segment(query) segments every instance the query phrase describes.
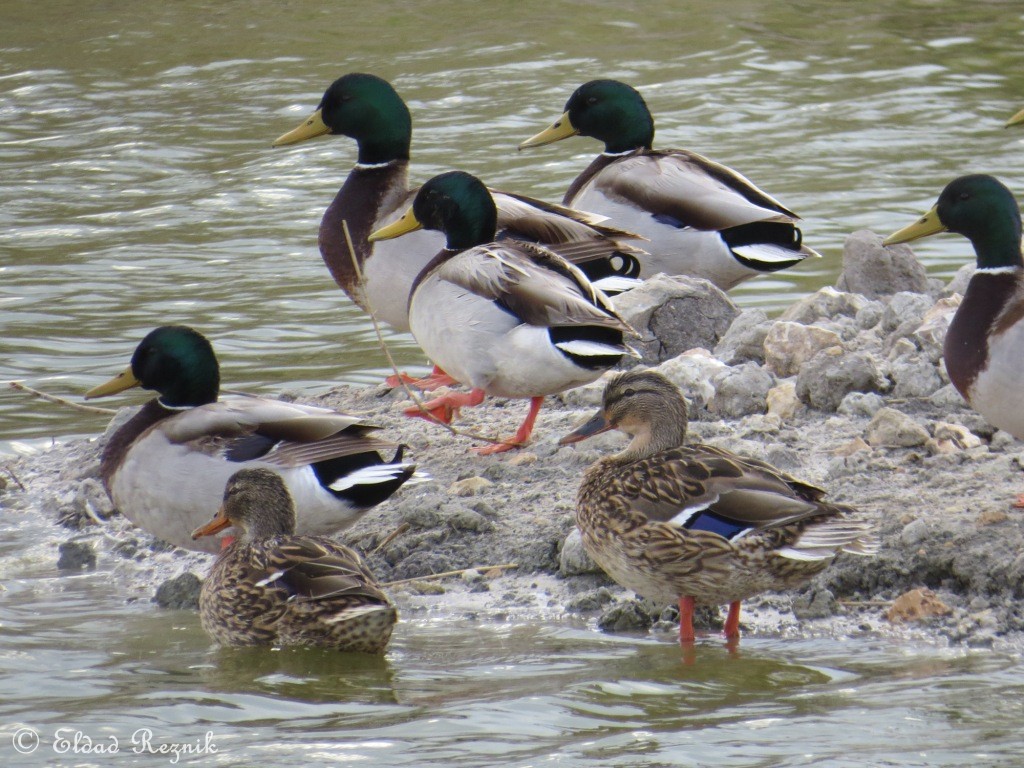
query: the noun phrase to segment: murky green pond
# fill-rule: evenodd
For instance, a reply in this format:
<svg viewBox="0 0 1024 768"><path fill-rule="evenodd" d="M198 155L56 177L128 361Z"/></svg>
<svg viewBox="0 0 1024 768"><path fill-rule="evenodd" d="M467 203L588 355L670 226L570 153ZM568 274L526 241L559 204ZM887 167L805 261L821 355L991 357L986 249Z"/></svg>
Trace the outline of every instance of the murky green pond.
<svg viewBox="0 0 1024 768"><path fill-rule="evenodd" d="M604 75L639 85L657 117L657 144L692 147L738 169L805 216L805 238L825 259L736 290L738 303L776 309L836 278L845 234L860 228L891 232L930 205L945 182L962 172L993 172L1024 194L1024 131L1003 131L1002 122L1024 104L1021 8L1012 3L931 1L650 3L269 1L84 3L61 0L4 0L0 10L0 380L17 379L58 395L74 396L121 368L142 333L161 323L184 321L215 339L228 387L268 393L376 380L387 370L372 329L332 283L315 250L318 219L354 160L354 144L341 137L273 151L269 142L312 109L329 81L350 70L373 71L393 81L413 109L413 174L419 181L454 166L475 172L497 187L555 199L599 147L584 139L519 154L515 144L550 122L576 84ZM538 765L748 766L1013 765L1020 760L1024 667L998 654L910 648L875 640L798 642L748 637L735 658L715 643L700 647L697 665L684 666L670 638L609 637L585 626L408 615L386 659L375 662L316 653L212 653L193 615L164 613L120 590L108 571L61 579L33 542L53 536L47 520L31 525L1 512L0 732L31 726L42 737L38 752L22 756L0 739L0 764L121 765L169 763L173 755L134 755L131 735L151 728L153 743L202 745L209 731L217 751L180 757L195 764ZM105 420L32 401L0 389L0 447L102 430ZM969 257L965 242L953 237L928 240L919 250L934 276L948 276ZM391 334L387 342L405 367L425 362L409 337ZM120 753L76 752L59 739L77 732Z"/></svg>

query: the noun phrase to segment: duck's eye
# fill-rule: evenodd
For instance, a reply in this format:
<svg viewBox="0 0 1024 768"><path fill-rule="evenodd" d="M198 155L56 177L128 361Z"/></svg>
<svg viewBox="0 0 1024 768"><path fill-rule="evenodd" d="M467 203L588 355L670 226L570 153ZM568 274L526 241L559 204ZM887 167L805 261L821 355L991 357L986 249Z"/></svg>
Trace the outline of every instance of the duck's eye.
<svg viewBox="0 0 1024 768"><path fill-rule="evenodd" d="M958 199L962 201L970 199L971 196L970 193L965 191L966 192L961 192L958 197Z"/></svg>
<svg viewBox="0 0 1024 768"><path fill-rule="evenodd" d="M598 102L598 98L596 96L592 96L588 98L586 104L591 105L596 104Z"/></svg>
<svg viewBox="0 0 1024 768"><path fill-rule="evenodd" d="M631 388L627 388L623 393L624 398L625 397L631 397L636 395L637 391L636 390Z"/></svg>

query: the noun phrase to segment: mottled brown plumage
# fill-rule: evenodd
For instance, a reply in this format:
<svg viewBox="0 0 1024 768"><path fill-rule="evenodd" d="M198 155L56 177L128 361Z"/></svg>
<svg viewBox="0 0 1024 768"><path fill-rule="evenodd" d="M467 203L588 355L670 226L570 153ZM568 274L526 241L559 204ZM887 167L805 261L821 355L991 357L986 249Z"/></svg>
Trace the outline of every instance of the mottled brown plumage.
<svg viewBox="0 0 1024 768"><path fill-rule="evenodd" d="M398 613L356 551L325 538L294 535L295 515L293 503L279 475L266 469L245 469L234 474L226 485L223 505L214 520L193 532L197 538L233 525L239 538L222 552L201 587L200 610L202 625L215 641L226 646L274 645L322 646L347 651L382 653L388 643Z"/></svg>
<svg viewBox="0 0 1024 768"><path fill-rule="evenodd" d="M798 587L826 567L839 551L872 555L878 545L866 522L855 518L853 508L823 502L823 490L790 477L765 463L707 445L684 445L687 425L687 407L679 390L659 373L635 370L618 376L607 385L601 412L562 441L573 442L613 427L633 437L627 449L600 460L587 470L577 495L577 520L587 552L616 582L660 603L681 601L681 641L692 641L691 612L693 605L732 604L726 627L728 637L738 636L738 602L761 592Z"/></svg>

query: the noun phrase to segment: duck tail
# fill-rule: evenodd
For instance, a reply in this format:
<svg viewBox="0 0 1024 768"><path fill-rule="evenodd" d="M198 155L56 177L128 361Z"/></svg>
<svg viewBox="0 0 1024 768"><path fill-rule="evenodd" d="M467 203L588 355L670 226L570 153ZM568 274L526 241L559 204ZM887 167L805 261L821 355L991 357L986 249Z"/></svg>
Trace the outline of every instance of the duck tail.
<svg viewBox="0 0 1024 768"><path fill-rule="evenodd" d="M358 454L330 459L312 465L315 473L323 486L335 496L345 500L357 508L369 508L384 501L411 479L421 483L427 476L423 473L417 472L415 464L403 461L405 446L400 445L391 460L385 460L378 451L368 451Z"/></svg>
<svg viewBox="0 0 1024 768"><path fill-rule="evenodd" d="M853 508L841 505L828 505L827 509L833 514L810 522L795 541L777 553L783 556L797 560L822 560L831 559L841 552L858 555L869 556L877 554L880 543L872 524L858 515Z"/></svg>

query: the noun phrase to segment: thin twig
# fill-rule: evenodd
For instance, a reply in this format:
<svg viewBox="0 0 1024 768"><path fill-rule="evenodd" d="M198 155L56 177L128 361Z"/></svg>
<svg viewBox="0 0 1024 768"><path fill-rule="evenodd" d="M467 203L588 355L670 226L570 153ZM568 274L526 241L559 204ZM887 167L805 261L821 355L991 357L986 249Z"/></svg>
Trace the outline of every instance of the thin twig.
<svg viewBox="0 0 1024 768"><path fill-rule="evenodd" d="M380 346L397 379L408 397L427 420L440 425L453 435L466 437L496 444L506 444L507 441L456 428L436 417L424 407L423 402L417 394L412 391L399 369L384 339L379 323L371 306L367 303L366 311L369 316ZM365 284L361 266L356 255L354 246L346 220L342 220L342 227L350 256L358 281L361 286Z"/></svg>
<svg viewBox="0 0 1024 768"><path fill-rule="evenodd" d="M487 571L513 569L520 567L515 563L473 567L416 577L393 581L381 584L382 587L391 587L416 582L437 580L449 577L463 574L469 571Z"/></svg>
<svg viewBox="0 0 1024 768"><path fill-rule="evenodd" d="M27 492L26 488L11 468L5 465L4 469L10 476L22 492Z"/></svg>
<svg viewBox="0 0 1024 768"><path fill-rule="evenodd" d="M18 381L8 381L7 383L10 388L23 392L46 401L65 406L81 411L95 414L112 415L116 413L116 410L93 406L84 405L34 389Z"/></svg>
<svg viewBox="0 0 1024 768"><path fill-rule="evenodd" d="M411 528L410 522L403 523L383 540L380 544L371 551L371 554L381 551L383 549L394 540Z"/></svg>

